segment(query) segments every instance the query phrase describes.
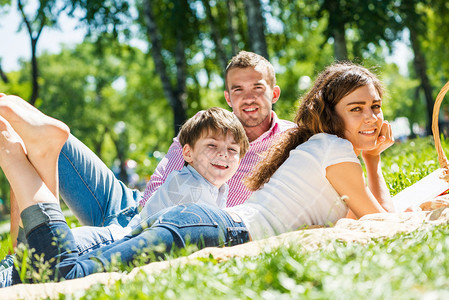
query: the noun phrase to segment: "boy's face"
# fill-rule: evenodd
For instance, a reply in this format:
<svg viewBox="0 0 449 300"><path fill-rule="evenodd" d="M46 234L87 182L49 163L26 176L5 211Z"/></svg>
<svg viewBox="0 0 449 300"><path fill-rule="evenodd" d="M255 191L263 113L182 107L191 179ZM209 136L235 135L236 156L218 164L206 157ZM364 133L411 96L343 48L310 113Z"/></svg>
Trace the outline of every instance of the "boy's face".
<svg viewBox="0 0 449 300"><path fill-rule="evenodd" d="M240 157L240 147L238 143L236 143L232 134L222 135L211 132L208 132L198 139L193 147L187 144L183 146L183 154L185 161L191 165L198 173L215 186L219 188L234 175L239 165Z"/></svg>

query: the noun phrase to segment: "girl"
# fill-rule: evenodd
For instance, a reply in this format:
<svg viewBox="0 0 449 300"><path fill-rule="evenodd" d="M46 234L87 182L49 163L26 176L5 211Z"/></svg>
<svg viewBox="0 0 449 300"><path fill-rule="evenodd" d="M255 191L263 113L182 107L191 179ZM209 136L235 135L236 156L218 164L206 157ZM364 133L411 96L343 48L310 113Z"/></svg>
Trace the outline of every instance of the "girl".
<svg viewBox="0 0 449 300"><path fill-rule="evenodd" d="M87 254L79 255L72 235L60 210L54 187L54 175L40 170L51 155L54 160L55 150L46 156L38 155L46 147L45 143L35 137L50 131L61 146L64 142L64 126L33 111L34 118L21 116L20 109L11 109L6 113L0 112L6 119L0 118L0 163L15 193L28 243L39 254L43 253L46 259L55 270L54 279L64 278L68 279L82 277L92 273L105 271L117 255L123 263L130 263L142 251L151 251L159 258L174 247L184 247L187 241L201 248L205 247L241 244L253 239L259 239L311 225L326 225L346 216L349 208L358 217L372 213L391 211L391 200L381 172L380 153L393 144L391 126L382 118L382 90L379 80L368 69L352 64L346 63L332 65L319 75L312 88L303 99L296 117L298 127L287 132L279 143L273 147L248 182L251 189L256 190L248 201L241 205L224 209L205 205L187 204L169 208L145 220L123 239ZM368 181L366 186L362 168L358 158L360 154L365 163ZM13 283L19 282L18 275L14 274ZM39 129L41 134L28 134ZM28 152L26 157L21 138Z"/></svg>

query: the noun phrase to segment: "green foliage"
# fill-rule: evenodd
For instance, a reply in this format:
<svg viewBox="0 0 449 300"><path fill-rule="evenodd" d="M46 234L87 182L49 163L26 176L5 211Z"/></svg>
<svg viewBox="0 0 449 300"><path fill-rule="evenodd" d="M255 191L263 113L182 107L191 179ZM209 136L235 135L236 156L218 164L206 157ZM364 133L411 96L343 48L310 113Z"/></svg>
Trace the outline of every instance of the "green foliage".
<svg viewBox="0 0 449 300"><path fill-rule="evenodd" d="M94 44L85 43L72 50L64 49L59 55L44 55L41 59L43 67L42 73L46 81L42 83L42 91L45 96L40 103L39 108L45 112L67 123L71 129L72 133L89 146L110 166L118 155L118 151L124 151L125 159L132 158L142 165L149 153L159 149L167 149L173 135L170 123L165 121L161 122L161 116L167 115L168 106L164 98L158 77L154 73L154 68L152 64L140 50L123 45L118 45L105 49L98 55ZM126 131L126 138L119 140L123 147L118 150L116 143L119 138L114 127L118 122L124 122ZM70 62L71 67L67 69L60 64L61 61ZM116 47L122 47L119 52ZM135 145L129 150L130 145ZM151 173L152 169L147 171Z"/></svg>
<svg viewBox="0 0 449 300"><path fill-rule="evenodd" d="M427 17L425 25L427 30L425 37L421 41L423 51L427 54L426 58L431 72L428 74L432 82L437 89L433 92L437 93L442 86L446 83L449 78L449 61L446 59L442 59L449 46L446 37L449 33L446 23L449 17L449 3L446 1L432 1L432 7L420 7L425 12ZM448 107L449 103L444 103L444 106Z"/></svg>

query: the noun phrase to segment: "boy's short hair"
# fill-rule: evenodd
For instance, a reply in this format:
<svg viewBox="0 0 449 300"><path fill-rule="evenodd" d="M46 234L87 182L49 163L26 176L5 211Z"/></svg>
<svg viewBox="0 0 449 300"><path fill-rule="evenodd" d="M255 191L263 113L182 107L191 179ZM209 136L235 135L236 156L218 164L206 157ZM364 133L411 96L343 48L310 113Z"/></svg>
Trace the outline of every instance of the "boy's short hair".
<svg viewBox="0 0 449 300"><path fill-rule="evenodd" d="M246 153L249 147L248 139L242 125L236 116L232 113L222 108L217 107L213 107L198 113L189 119L181 128L178 136L180 144L183 146L187 144L193 148L196 142L203 136L211 132L218 135L227 135L229 132L233 137L235 141L240 147L240 158L242 158Z"/></svg>
<svg viewBox="0 0 449 300"><path fill-rule="evenodd" d="M276 83L275 71L273 66L267 59L260 55L253 52L241 51L233 57L226 68L225 77L225 86L228 91L227 81L227 77L228 73L231 69L238 68L246 68L250 67L255 68L258 66L262 67L266 73L267 77L266 79L268 84L272 89Z"/></svg>

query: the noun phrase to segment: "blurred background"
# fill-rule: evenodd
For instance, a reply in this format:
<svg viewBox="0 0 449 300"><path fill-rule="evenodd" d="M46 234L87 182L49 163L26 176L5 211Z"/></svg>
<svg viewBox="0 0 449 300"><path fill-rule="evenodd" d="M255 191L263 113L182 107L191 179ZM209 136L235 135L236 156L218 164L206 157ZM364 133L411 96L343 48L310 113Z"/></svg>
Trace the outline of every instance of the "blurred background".
<svg viewBox="0 0 449 300"><path fill-rule="evenodd" d="M433 105L436 95L449 78L448 42L449 30L449 2L442 0L321 0L317 1L303 0L134 0L130 1L110 0L52 0L48 1L26 0L0 0L0 92L19 95L47 114L63 121L69 125L73 134L89 146L125 182L142 189L168 148L180 125L199 110L213 106L227 107L223 94L224 87L223 74L229 59L240 50L254 51L268 58L275 67L282 94L274 109L281 118L292 120L300 98L308 89L319 71L334 61L350 60L370 68L381 77L385 85L384 117L392 122L398 142L419 136L429 135ZM9 188L4 176L0 173L0 217L9 211ZM444 132L449 128L449 101L441 106L440 130Z"/></svg>

